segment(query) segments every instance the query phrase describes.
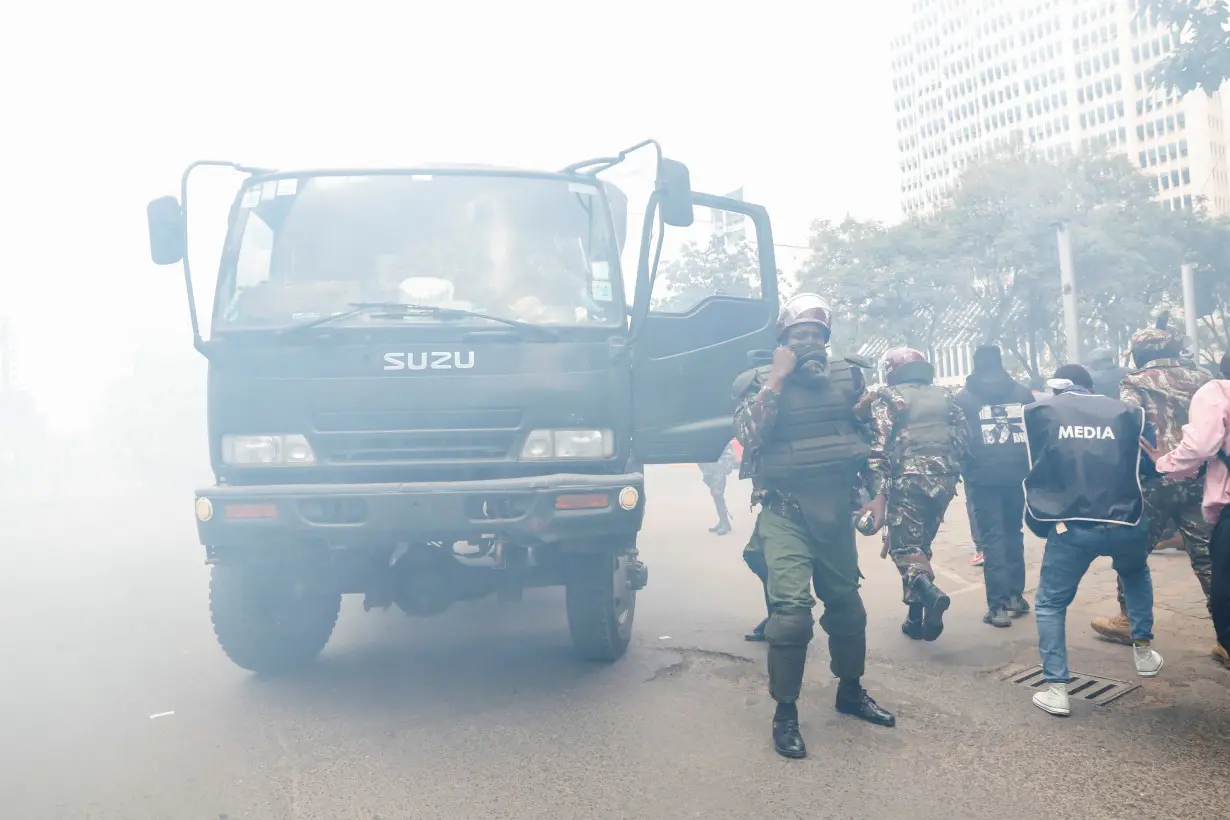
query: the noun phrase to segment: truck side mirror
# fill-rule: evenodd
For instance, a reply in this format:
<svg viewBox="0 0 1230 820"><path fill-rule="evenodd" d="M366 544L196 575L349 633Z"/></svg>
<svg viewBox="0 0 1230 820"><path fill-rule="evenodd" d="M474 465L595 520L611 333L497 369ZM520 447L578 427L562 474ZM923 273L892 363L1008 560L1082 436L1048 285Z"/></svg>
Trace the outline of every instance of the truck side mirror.
<svg viewBox="0 0 1230 820"><path fill-rule="evenodd" d="M147 207L147 215L151 257L156 265L170 265L183 261L186 251L184 214L176 197L169 195L151 201Z"/></svg>
<svg viewBox="0 0 1230 820"><path fill-rule="evenodd" d="M656 185L660 198L660 210L664 224L676 227L690 227L694 222L694 217L689 169L684 163L664 158L660 162Z"/></svg>

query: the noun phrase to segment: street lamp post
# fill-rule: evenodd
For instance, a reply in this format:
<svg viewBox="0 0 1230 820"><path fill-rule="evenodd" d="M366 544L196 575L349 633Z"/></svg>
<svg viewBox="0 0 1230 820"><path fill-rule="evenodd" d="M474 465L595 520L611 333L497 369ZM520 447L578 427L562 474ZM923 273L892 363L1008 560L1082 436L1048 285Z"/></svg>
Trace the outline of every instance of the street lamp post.
<svg viewBox="0 0 1230 820"><path fill-rule="evenodd" d="M1194 264L1184 262L1181 266L1181 278L1184 313L1185 333L1196 345L1198 339L1197 316L1198 311L1196 303L1194 273Z"/></svg>
<svg viewBox="0 0 1230 820"><path fill-rule="evenodd" d="M1066 342L1066 355L1069 363L1079 363L1081 359L1076 286L1070 234L1067 222L1056 223L1061 280L1063 313Z"/></svg>

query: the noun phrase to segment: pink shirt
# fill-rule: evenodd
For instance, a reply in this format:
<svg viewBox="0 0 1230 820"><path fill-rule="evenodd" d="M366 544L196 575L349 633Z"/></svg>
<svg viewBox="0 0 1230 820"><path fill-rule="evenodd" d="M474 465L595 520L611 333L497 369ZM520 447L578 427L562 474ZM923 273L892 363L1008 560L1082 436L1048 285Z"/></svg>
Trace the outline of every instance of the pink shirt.
<svg viewBox="0 0 1230 820"><path fill-rule="evenodd" d="M1222 379L1212 381L1203 386L1194 394L1189 411L1189 423L1183 426L1181 442L1174 450L1160 458L1156 465L1159 472L1181 477L1194 475L1202 464L1208 463L1202 503L1202 513L1207 522L1217 524L1222 508L1230 504L1230 472L1216 455L1220 449L1230 453L1230 380Z"/></svg>

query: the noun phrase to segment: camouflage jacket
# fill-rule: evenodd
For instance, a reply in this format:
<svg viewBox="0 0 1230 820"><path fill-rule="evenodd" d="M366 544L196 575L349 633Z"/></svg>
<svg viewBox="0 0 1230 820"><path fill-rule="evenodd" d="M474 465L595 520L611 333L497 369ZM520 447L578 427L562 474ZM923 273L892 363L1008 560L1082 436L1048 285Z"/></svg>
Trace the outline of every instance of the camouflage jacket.
<svg viewBox="0 0 1230 820"><path fill-rule="evenodd" d="M734 436L744 448L744 455L740 466L739 479L755 479L759 465L761 446L770 436L778 415L780 395L765 384L769 368L764 366L756 372L755 376L740 394L734 417ZM853 357L847 357L847 361L856 366L853 371L856 392L860 399L867 394L860 368L869 367L869 363ZM876 475L865 470L862 479L868 491L874 495L879 486L875 481ZM856 415L854 419L856 427L862 427L869 439L870 433L865 422ZM753 503L758 503L762 491L754 486Z"/></svg>
<svg viewBox="0 0 1230 820"><path fill-rule="evenodd" d="M906 406L905 399L894 386L881 385L864 394L856 406L856 414L869 424L872 440L869 469L879 477L881 486L887 486L893 480L906 475L923 476L955 476L961 473L963 464L968 455L969 431L965 417L950 391L946 390L952 442L951 456L926 455L902 457L904 442L897 424Z"/></svg>
<svg viewBox="0 0 1230 820"><path fill-rule="evenodd" d="M1188 421L1188 410L1193 396L1198 389L1211 380L1210 376L1201 370L1181 364L1178 359L1165 358L1156 360L1124 377L1120 386L1120 401L1143 408L1146 422L1152 424L1156 431L1158 447L1165 453L1177 447L1182 437L1182 428Z"/></svg>

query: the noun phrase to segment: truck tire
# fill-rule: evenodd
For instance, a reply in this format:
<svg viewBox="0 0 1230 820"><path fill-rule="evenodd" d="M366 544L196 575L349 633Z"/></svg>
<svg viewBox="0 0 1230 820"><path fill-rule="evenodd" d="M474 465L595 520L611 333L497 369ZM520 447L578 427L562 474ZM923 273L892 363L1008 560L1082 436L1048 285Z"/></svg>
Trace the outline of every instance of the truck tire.
<svg viewBox="0 0 1230 820"><path fill-rule="evenodd" d="M218 643L230 660L240 667L259 674L271 675L288 672L308 664L318 656L330 638L340 611L341 593L306 584L293 569L286 567L214 565L211 570L210 597L211 620Z"/></svg>
<svg viewBox="0 0 1230 820"><path fill-rule="evenodd" d="M630 642L635 612L636 593L628 571L632 556L622 553L594 552L569 554L565 587L568 622L575 651L584 659L595 661L614 661L623 656Z"/></svg>

